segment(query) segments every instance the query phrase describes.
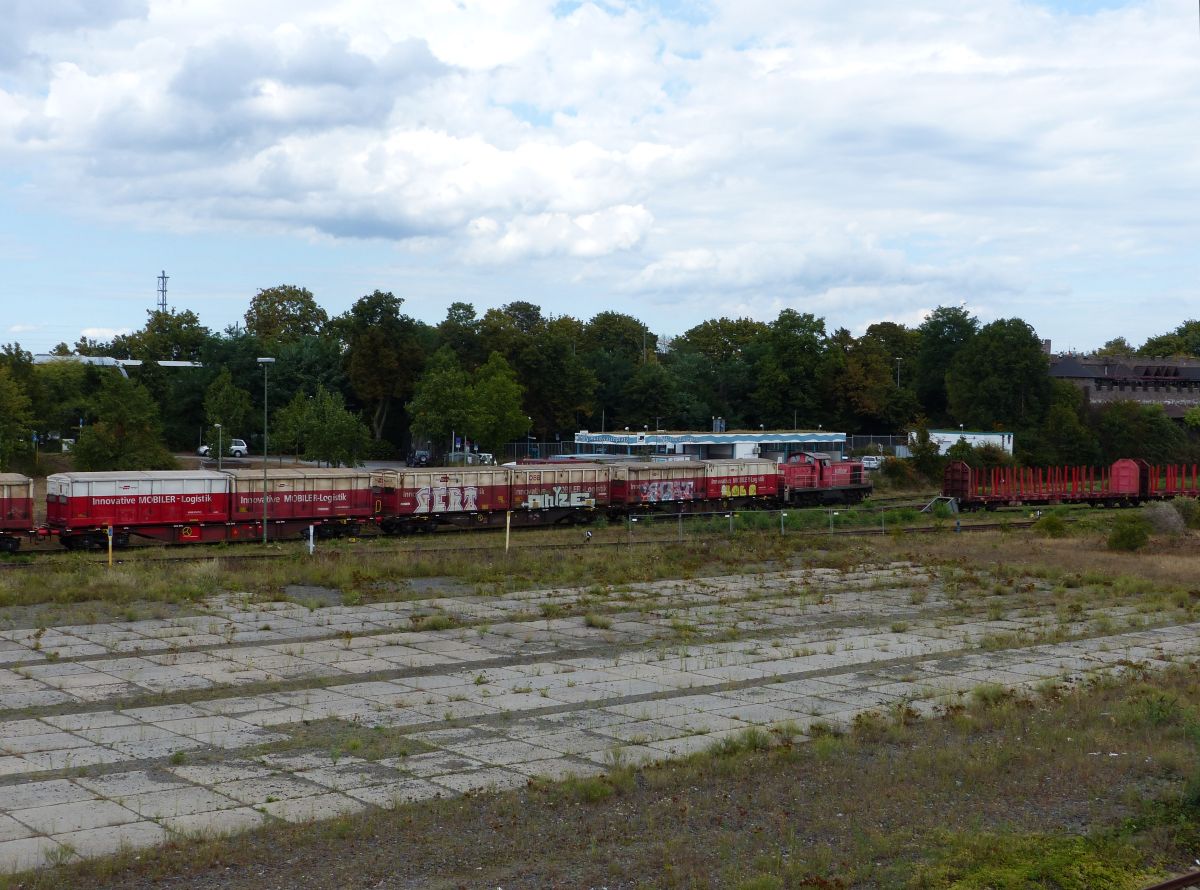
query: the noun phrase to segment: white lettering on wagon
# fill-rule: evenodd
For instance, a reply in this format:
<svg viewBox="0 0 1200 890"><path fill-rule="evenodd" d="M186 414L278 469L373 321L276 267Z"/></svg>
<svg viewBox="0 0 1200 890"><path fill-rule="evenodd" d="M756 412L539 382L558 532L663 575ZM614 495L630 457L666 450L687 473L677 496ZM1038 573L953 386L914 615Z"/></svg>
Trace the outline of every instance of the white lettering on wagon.
<svg viewBox="0 0 1200 890"><path fill-rule="evenodd" d="M416 496L417 502L414 513L469 512L477 510L478 488L474 486L424 486L417 490Z"/></svg>
<svg viewBox="0 0 1200 890"><path fill-rule="evenodd" d="M119 506L173 504L179 503L191 505L212 503L212 496L205 494L182 495L172 495L124 496L116 497L94 497L90 500L93 505L108 506Z"/></svg>
<svg viewBox="0 0 1200 890"><path fill-rule="evenodd" d="M314 492L312 493L290 493L270 495L266 498L269 504L314 503L321 504L331 504L349 501L349 494L345 492ZM263 504L263 496L259 494L246 494L242 496L242 503Z"/></svg>
<svg viewBox="0 0 1200 890"><path fill-rule="evenodd" d="M530 509L545 509L553 507L592 507L596 504L592 492L572 492L556 485L549 493L530 494L526 501L525 506Z"/></svg>

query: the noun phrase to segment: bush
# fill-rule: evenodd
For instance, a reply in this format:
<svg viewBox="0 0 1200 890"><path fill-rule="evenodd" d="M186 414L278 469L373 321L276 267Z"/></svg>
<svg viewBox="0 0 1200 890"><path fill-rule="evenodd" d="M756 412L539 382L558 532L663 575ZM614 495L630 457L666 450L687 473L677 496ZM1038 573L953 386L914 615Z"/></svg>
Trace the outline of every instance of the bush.
<svg viewBox="0 0 1200 890"><path fill-rule="evenodd" d="M896 487L906 488L919 486L919 481L916 471L909 461L893 457L888 457L884 461L880 470L881 476Z"/></svg>
<svg viewBox="0 0 1200 890"><path fill-rule="evenodd" d="M1200 528L1200 505L1196 498L1188 497L1180 497L1173 500L1172 505L1184 523L1188 528Z"/></svg>
<svg viewBox="0 0 1200 890"><path fill-rule="evenodd" d="M1108 538L1107 545L1110 550L1136 551L1143 547L1149 541L1150 533L1150 525L1144 517L1134 514L1119 517L1114 526Z"/></svg>
<svg viewBox="0 0 1200 890"><path fill-rule="evenodd" d="M1061 515L1056 512L1051 512L1041 517L1033 526L1034 531L1049 538L1062 538L1066 536L1068 532L1067 524Z"/></svg>
<svg viewBox="0 0 1200 890"><path fill-rule="evenodd" d="M1163 502L1156 502L1149 505L1143 510L1143 514L1151 529L1156 533L1176 536L1182 534L1186 528L1186 524L1182 516L1171 504Z"/></svg>

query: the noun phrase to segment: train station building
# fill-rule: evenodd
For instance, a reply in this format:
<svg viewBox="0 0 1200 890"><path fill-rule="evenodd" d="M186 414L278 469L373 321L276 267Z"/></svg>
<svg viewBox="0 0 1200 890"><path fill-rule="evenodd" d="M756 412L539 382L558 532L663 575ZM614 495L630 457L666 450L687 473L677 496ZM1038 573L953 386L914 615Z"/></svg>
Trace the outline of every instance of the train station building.
<svg viewBox="0 0 1200 890"><path fill-rule="evenodd" d="M645 429L604 432L578 431L574 438L577 454L619 457L636 456L653 459L693 459L762 458L785 462L789 455L799 452L825 452L840 458L846 453L846 433L817 430L761 430L709 432L705 431L650 431Z"/></svg>

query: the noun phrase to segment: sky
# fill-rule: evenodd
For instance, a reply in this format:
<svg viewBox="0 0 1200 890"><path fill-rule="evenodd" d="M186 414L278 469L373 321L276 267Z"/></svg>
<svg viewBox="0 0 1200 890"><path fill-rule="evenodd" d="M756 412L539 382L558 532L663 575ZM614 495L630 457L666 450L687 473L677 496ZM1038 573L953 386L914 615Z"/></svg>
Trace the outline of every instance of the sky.
<svg viewBox="0 0 1200 890"><path fill-rule="evenodd" d="M407 313L435 324L454 300L484 310L520 299L585 319L604 309L634 314L661 336L673 336L710 317L769 319L789 307L858 333L883 319L913 325L937 305L964 305L984 321L1021 316L1058 350L1093 348L1118 335L1136 343L1200 315L1200 23L1192 0L796 0L404 0L6 0L0 54L0 339L33 350L138 329L155 303L159 271L168 274L168 304L219 331L239 321L257 290L281 284L306 286L332 316L377 288L404 298Z"/></svg>

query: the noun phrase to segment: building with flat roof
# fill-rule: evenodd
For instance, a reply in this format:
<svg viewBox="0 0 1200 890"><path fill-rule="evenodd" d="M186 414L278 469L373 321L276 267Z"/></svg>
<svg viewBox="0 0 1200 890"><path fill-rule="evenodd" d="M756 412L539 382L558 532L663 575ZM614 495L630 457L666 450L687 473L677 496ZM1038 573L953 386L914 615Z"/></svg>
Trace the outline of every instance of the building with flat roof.
<svg viewBox="0 0 1200 890"><path fill-rule="evenodd" d="M823 452L843 457L846 449L846 434L840 432L801 430L782 431L774 430L709 432L705 431L639 431L631 430L596 433L583 430L575 434L574 440L578 454L633 454L661 459L713 459L754 457L784 461L791 454L801 452Z"/></svg>

